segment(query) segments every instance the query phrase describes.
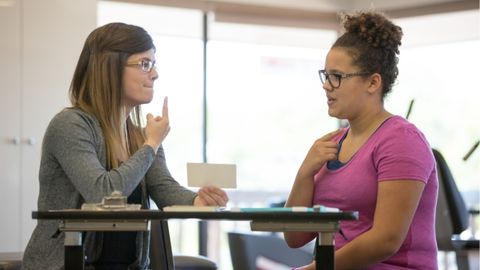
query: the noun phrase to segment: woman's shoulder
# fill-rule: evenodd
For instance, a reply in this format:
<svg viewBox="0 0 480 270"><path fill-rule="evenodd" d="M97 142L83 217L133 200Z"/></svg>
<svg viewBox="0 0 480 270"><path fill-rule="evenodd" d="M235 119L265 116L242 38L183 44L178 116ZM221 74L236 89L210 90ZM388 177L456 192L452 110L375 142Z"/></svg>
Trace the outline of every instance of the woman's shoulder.
<svg viewBox="0 0 480 270"><path fill-rule="evenodd" d="M74 143L89 141L97 144L96 142L101 142L101 128L96 119L90 114L78 109L72 108L65 108L54 116L48 126L44 134L43 143L45 151L58 151L62 153Z"/></svg>
<svg viewBox="0 0 480 270"><path fill-rule="evenodd" d="M388 145L395 144L398 146L402 145L407 146L417 147L423 145L429 148L429 144L425 136L420 129L406 119L398 115L394 115L384 122L383 126L379 135L380 139L378 140L381 142L387 143Z"/></svg>
<svg viewBox="0 0 480 270"><path fill-rule="evenodd" d="M66 126L64 125L78 124L84 122L89 123L93 122L97 122L96 118L91 114L79 109L75 108L66 108L61 111L55 115L51 121L51 125L61 125Z"/></svg>
<svg viewBox="0 0 480 270"><path fill-rule="evenodd" d="M400 135L410 136L415 135L413 136L419 135L423 136L422 132L412 123L410 122L406 119L400 116L396 115L395 115L387 119L384 123L385 128L384 131L386 132L395 134Z"/></svg>
<svg viewBox="0 0 480 270"><path fill-rule="evenodd" d="M61 119L69 119L74 120L80 118L92 118L94 117L90 114L80 109L72 107L67 107L62 110L55 115L54 120Z"/></svg>
<svg viewBox="0 0 480 270"><path fill-rule="evenodd" d="M78 131L80 129L92 129L96 130L100 128L100 126L96 118L91 114L76 108L65 108L54 116L50 122L47 129L47 133L51 132L58 133L70 133Z"/></svg>

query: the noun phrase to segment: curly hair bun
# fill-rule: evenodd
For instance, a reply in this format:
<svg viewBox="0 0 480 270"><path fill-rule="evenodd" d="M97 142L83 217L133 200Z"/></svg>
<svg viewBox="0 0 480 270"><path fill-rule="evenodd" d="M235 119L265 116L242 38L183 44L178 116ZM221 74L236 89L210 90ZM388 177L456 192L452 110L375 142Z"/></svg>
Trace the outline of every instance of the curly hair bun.
<svg viewBox="0 0 480 270"><path fill-rule="evenodd" d="M363 39L371 46L377 48L382 48L391 50L398 54L400 53L398 48L401 44L401 39L403 35L402 29L398 26L394 24L382 14L375 12L359 12L359 13L351 15L346 14L342 16L343 27L347 33L360 35L359 36Z"/></svg>

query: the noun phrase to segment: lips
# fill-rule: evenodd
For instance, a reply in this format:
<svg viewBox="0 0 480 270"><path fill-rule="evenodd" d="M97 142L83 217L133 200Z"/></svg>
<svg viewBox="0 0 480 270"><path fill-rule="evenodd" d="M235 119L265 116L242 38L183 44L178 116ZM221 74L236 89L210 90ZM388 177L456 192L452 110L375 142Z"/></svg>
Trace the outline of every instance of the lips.
<svg viewBox="0 0 480 270"><path fill-rule="evenodd" d="M331 97L327 96L327 104L330 105L332 104L337 100Z"/></svg>

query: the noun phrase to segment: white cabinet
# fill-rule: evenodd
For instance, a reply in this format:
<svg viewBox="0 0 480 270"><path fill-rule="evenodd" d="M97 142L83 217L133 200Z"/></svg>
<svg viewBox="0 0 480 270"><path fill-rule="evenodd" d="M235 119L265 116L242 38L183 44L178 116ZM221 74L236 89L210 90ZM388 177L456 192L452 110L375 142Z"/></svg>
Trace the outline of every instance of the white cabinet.
<svg viewBox="0 0 480 270"><path fill-rule="evenodd" d="M19 243L20 235L20 183L20 133L21 127L20 123L21 91L21 22L20 18L21 8L18 2L13 2L9 5L0 7L0 124L0 216L0 252L9 250L12 246L16 251L20 247Z"/></svg>
<svg viewBox="0 0 480 270"><path fill-rule="evenodd" d="M41 144L44 132L51 118L63 108L69 105L68 96L68 89L75 65L86 37L96 26L96 14L97 4L96 0L9 0L0 5L0 122L0 202L0 252L11 251L22 251L27 243L36 221L31 219L31 211L37 209L38 184Z"/></svg>

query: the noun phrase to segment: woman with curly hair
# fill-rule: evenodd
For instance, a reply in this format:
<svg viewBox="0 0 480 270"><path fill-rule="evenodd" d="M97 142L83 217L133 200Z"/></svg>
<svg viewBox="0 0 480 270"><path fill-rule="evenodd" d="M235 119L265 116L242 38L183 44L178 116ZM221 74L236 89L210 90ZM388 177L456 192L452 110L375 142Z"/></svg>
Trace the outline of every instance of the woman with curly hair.
<svg viewBox="0 0 480 270"><path fill-rule="evenodd" d="M355 221L340 221L340 232L335 235L335 269L420 269L424 270L437 269L437 252L434 227L438 185L434 158L428 142L420 130L400 116L393 115L384 108L384 97L390 92L398 74L397 62L403 31L383 15L375 12L361 12L343 16L344 33L335 42L326 56L325 67L319 73L325 92L330 116L348 121L349 127L328 133L314 142L299 169L286 205L287 207L321 205L338 208L345 211L359 211L359 219ZM287 232L284 237L290 247L300 247L315 238L316 233ZM315 269L317 261L300 269Z"/></svg>

